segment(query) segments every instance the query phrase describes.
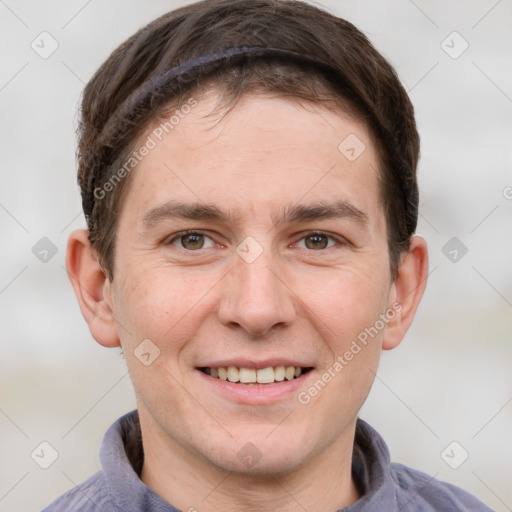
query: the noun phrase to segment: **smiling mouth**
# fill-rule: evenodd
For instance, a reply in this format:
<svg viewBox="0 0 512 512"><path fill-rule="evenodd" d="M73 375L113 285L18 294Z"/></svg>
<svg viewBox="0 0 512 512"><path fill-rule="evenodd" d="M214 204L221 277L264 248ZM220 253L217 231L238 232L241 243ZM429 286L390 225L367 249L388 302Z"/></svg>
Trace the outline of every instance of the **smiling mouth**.
<svg viewBox="0 0 512 512"><path fill-rule="evenodd" d="M198 368L200 371L213 378L238 384L243 384L247 385L254 384L274 384L286 381L290 381L296 379L312 370L312 367L289 366L279 366L262 368L260 369L230 366L228 367L206 367Z"/></svg>

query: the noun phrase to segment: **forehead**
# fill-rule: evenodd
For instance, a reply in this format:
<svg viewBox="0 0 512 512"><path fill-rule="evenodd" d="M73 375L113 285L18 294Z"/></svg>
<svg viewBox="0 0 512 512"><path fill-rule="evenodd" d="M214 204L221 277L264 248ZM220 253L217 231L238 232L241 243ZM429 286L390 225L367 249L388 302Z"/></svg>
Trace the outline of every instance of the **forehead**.
<svg viewBox="0 0 512 512"><path fill-rule="evenodd" d="M234 212L238 222L244 215L251 216L258 215L271 216L302 203L324 203L345 201L369 216L379 213L378 168L378 155L365 125L344 111L334 112L315 104L297 102L286 98L264 95L249 95L240 99L233 109L226 114L218 109L218 95L211 93L203 97L189 100L186 107L172 111L166 119L154 123L139 141L140 146L152 147L141 159L131 177L131 183L124 204L129 203L131 208L124 208L121 217L131 217L130 221L141 222L151 208L177 198L195 203L216 204L226 210Z"/></svg>

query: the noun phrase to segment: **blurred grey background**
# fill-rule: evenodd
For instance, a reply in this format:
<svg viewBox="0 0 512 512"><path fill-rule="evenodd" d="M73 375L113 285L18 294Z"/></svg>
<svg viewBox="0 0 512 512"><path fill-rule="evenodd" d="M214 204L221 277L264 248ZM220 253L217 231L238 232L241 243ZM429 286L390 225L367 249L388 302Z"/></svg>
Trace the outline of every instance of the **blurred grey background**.
<svg viewBox="0 0 512 512"><path fill-rule="evenodd" d="M511 383L512 295L512 121L512 0L434 1L427 0L347 1L318 2L358 26L394 65L415 106L423 147L420 167L421 215L418 232L427 239L430 249L430 281L416 321L400 348L384 354L374 388L360 415L385 436L393 459L465 488L499 512L512 511L512 387ZM106 350L94 342L82 317L64 269L65 247L70 231L85 227L75 173L75 113L83 86L111 51L134 31L164 12L190 2L167 0L70 0L66 1L0 0L1 73L0 78L0 147L1 169L0 214L2 263L0 269L1 332L0 385L0 510L4 512L34 512L99 469L97 451L105 429L117 418L134 407L133 391L119 349ZM51 459L37 460L43 448Z"/></svg>

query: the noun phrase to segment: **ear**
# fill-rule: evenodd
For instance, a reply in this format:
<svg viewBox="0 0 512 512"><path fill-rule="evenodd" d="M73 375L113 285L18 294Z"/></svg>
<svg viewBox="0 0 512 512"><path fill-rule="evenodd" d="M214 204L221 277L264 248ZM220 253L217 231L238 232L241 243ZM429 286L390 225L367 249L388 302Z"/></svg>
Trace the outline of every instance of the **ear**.
<svg viewBox="0 0 512 512"><path fill-rule="evenodd" d="M425 240L419 236L415 235L411 238L410 248L402 256L397 276L391 288L389 309L397 313L387 324L382 347L386 350L392 349L399 345L412 322L424 292L428 276L428 252Z"/></svg>
<svg viewBox="0 0 512 512"><path fill-rule="evenodd" d="M108 347L120 346L120 342L117 329L117 324L113 315L113 309L111 287L111 283L102 269L90 244L87 230L77 230L70 234L67 246L66 261L66 269L78 301L83 316L89 326L90 331L95 340L102 345Z"/></svg>

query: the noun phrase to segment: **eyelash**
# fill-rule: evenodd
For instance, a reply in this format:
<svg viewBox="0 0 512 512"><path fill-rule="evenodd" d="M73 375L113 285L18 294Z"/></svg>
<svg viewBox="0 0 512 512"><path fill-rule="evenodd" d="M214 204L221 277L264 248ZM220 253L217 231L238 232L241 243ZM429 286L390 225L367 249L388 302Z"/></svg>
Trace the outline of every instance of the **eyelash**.
<svg viewBox="0 0 512 512"><path fill-rule="evenodd" d="M348 241L340 237L336 237L331 234L327 232L319 231L311 231L302 234L301 238L297 240L294 244L296 244L301 241L309 237L314 236L324 236L331 240L335 242L335 245L342 246L348 245ZM200 230L189 230L177 233L167 242L167 245L172 245L181 238L188 235L201 235L210 239L213 243L213 239ZM305 249L312 252L322 252L333 247L333 246L323 249L319 250ZM200 249L196 250L188 250L182 247L178 247L181 249L188 252L200 252Z"/></svg>

